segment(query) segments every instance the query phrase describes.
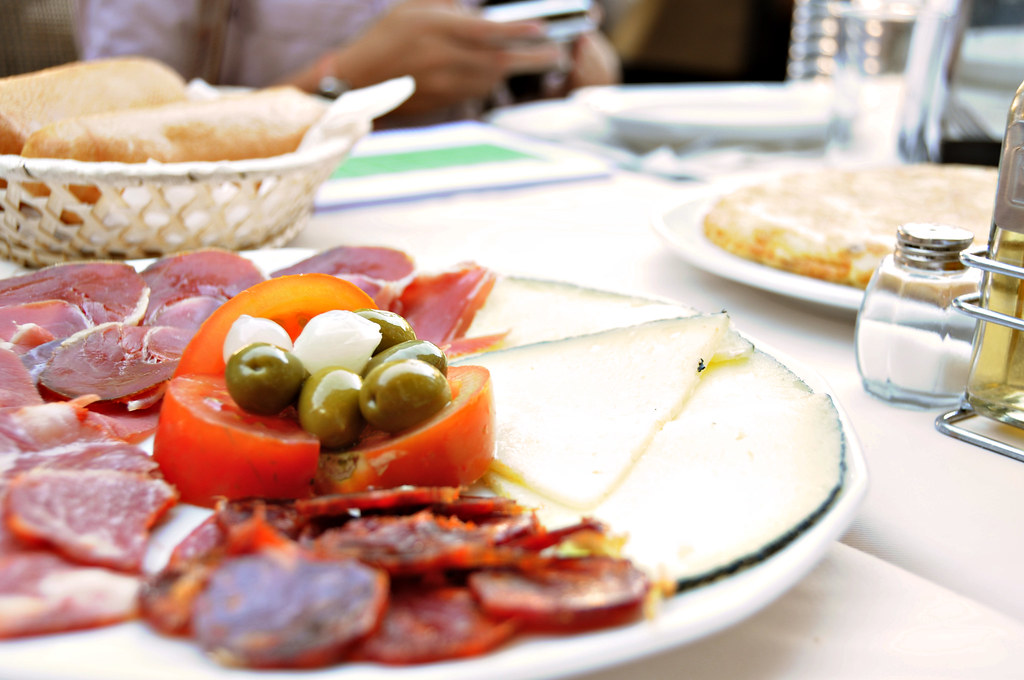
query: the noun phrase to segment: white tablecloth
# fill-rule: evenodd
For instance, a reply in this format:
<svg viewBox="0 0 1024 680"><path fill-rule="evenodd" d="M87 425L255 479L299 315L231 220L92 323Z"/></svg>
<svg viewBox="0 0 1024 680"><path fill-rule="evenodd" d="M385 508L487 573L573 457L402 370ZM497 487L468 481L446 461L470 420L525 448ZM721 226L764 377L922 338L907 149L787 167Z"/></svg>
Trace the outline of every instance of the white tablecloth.
<svg viewBox="0 0 1024 680"><path fill-rule="evenodd" d="M821 373L849 415L870 467L869 492L854 525L812 574L782 598L747 621L706 640L618 669L601 670L591 677L801 678L928 677L1024 677L1024 464L945 437L932 427L937 412L899 408L871 397L861 388L853 351L855 312L795 300L718 277L679 261L650 228L650 216L673 207L704 187L620 172L609 178L547 185L526 189L498 190L319 213L291 246L321 248L341 244L385 245L405 249L425 269L472 259L505 273L562 279L589 286L671 297L704 311L728 310L740 331Z"/></svg>

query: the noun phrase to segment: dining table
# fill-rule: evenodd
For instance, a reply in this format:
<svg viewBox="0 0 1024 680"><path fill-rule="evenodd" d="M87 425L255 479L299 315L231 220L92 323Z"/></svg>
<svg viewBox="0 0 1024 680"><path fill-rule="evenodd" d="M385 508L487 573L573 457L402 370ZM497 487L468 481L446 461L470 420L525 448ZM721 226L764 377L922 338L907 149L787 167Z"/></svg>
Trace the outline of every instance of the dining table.
<svg viewBox="0 0 1024 680"><path fill-rule="evenodd" d="M318 192L311 215L287 244L261 254L265 263L341 246L384 246L408 253L419 272L435 272L472 262L503 276L545 280L672 303L705 313L727 312L736 332L829 395L840 415L852 468L836 503L843 513L816 518L829 527L809 542L800 537L761 564L726 576L726 588L683 629L660 625L657 609L643 622L623 629L544 638L479 659L397 669L332 667L308 672L310 677L583 679L588 680L723 679L1024 678L1024 463L939 432L935 421L952 407L921 408L896 405L866 392L857 365L854 339L861 290L834 286L822 294L819 282L790 274L785 285L777 273L726 254L701 238L700 206L738 184L830 165L815 130L791 144L760 144L750 137L739 144L639 145L594 106L593 92L566 99L506 107L479 121L370 132ZM181 641L156 640L142 626L125 625L104 631L25 640L0 646L0 677L41 679L306 677L306 672L251 672L218 666ZM776 569L770 586L729 589L727 582ZM668 501L652 521L671 531L673 509ZM739 86L736 96L766 95L761 86ZM682 241L665 229L669 219L682 222ZM999 433L1024 445L1024 433L1006 428ZM686 619L685 605L672 607L673 620Z"/></svg>
<svg viewBox="0 0 1024 680"><path fill-rule="evenodd" d="M699 176L674 176L630 163L608 142L604 153L585 135L572 136L567 120L577 123L581 112L564 110L555 117L553 108L505 112L482 125L464 126L465 134L479 134L483 128L529 137L522 120L549 121L537 129L545 144L593 154L602 171L486 186L474 181L480 170L471 165L446 171L451 184L445 189L415 194L399 172L381 179L392 184L394 196L320 206L290 246L317 250L339 245L378 245L401 249L413 256L420 270L440 269L471 261L505 274L563 281L592 288L672 300L705 312L727 311L736 329L762 348L792 359L821 377L846 417L867 464L867 490L848 524L787 590L751 607L748 614L681 642L651 645L633 654L597 654L564 667L553 665L546 674L606 680L613 678L1024 678L1024 463L942 434L934 423L947 408L905 408L872 396L863 388L854 351L857 308L776 290L768 283L723 275L674 250L654 227L667 212L724 190L742 177L818 167L827 161L819 153L774 151L774 160L742 159ZM417 131L420 140L441 134L458 138L459 126Z"/></svg>

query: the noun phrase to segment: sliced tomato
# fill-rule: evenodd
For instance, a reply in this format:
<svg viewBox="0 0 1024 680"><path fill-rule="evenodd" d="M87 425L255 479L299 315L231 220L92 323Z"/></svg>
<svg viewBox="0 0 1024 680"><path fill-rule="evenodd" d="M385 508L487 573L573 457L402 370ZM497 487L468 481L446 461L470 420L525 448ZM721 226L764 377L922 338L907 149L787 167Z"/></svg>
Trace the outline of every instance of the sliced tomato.
<svg viewBox="0 0 1024 680"><path fill-rule="evenodd" d="M371 436L349 452L357 455L354 472L345 479L334 479L323 470L319 471L314 486L318 493L341 493L405 485L438 486L466 486L478 480L487 470L493 458L495 439L495 417L492 385L489 372L484 366L450 366L448 376L453 395L452 402L426 422L408 431L390 436Z"/></svg>
<svg viewBox="0 0 1024 680"><path fill-rule="evenodd" d="M175 376L195 374L217 375L223 374L225 367L222 354L224 339L235 320L243 314L271 319L280 324L294 341L311 318L323 312L334 310L352 310L377 307L373 299L354 284L329 274L310 273L277 277L258 283L243 291L226 302L204 321L185 349L175 372Z"/></svg>
<svg viewBox="0 0 1024 680"><path fill-rule="evenodd" d="M297 498L309 496L312 490L311 484L317 468L320 446L317 438L305 432L294 418L257 416L244 411L231 399L222 376L189 375L174 378L168 384L155 437L153 454L166 479L177 487L182 501L212 508L218 496L233 499L253 496L268 498Z"/></svg>

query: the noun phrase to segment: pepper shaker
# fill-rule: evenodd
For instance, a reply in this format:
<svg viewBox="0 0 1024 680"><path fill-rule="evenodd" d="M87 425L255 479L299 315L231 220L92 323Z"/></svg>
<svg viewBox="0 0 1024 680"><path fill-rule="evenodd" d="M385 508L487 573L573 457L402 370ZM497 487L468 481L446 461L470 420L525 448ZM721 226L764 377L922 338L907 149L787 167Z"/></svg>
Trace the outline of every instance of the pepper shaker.
<svg viewBox="0 0 1024 680"><path fill-rule="evenodd" d="M864 387L868 392L893 403L924 408L958 404L966 385L976 321L956 311L952 303L957 296L979 291L980 273L960 262L960 253L972 243L973 232L949 225L910 223L898 227L896 249L879 264L866 289L858 316L855 333L857 363Z"/></svg>

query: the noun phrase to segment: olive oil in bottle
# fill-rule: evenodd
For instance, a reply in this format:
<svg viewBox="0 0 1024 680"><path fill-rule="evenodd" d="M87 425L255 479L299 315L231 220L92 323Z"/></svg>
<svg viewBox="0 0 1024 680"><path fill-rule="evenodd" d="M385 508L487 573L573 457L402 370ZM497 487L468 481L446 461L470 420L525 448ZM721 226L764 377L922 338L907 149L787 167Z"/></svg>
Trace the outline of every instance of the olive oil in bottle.
<svg viewBox="0 0 1024 680"><path fill-rule="evenodd" d="M990 321L980 321L977 328L966 394L966 399L976 412L999 421L1024 428L1024 331ZM1001 264L1021 268L1024 278L1024 82L1013 99L1001 152L998 182L987 256ZM1024 279L1005 274L986 271L981 282L981 307L1024 321Z"/></svg>

